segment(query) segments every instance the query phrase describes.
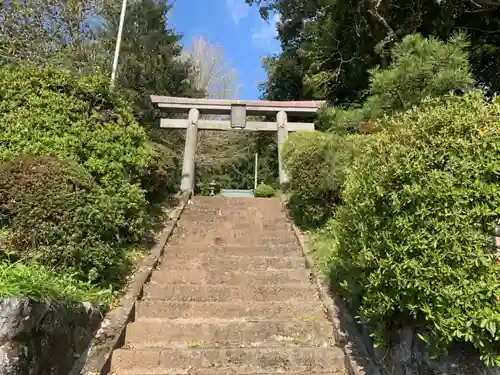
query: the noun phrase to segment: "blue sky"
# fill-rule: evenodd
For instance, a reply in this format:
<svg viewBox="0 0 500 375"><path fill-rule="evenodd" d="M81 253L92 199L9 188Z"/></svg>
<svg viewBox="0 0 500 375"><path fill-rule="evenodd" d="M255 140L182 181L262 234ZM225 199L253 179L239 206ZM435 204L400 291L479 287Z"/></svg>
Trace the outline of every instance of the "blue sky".
<svg viewBox="0 0 500 375"><path fill-rule="evenodd" d="M268 23L261 19L257 8L246 5L244 0L175 0L169 17L168 26L183 34L182 44L186 46L190 45L194 37L202 37L212 44L218 45L224 49L226 60L236 69L240 86L239 99L258 99L260 95L257 85L267 78L261 64L261 57L278 52L280 43L276 40L276 18Z"/></svg>

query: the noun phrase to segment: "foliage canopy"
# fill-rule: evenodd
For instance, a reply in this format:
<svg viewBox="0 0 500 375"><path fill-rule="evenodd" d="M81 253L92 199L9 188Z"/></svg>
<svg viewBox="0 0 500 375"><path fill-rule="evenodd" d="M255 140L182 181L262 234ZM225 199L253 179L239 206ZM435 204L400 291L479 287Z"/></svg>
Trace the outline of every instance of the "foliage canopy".
<svg viewBox="0 0 500 375"><path fill-rule="evenodd" d="M452 0L437 1L433 0L370 0L361 2L352 0L245 0L249 4L259 5L264 18L269 19L279 16L278 37L283 51L267 61L265 66L268 73L268 79L263 86L263 93L266 98L278 100L325 99L336 106L346 106L364 101L369 84L369 70L379 65L385 69L392 61L391 49L394 43L399 42L407 35L419 33L426 37L433 36L443 41L447 40L458 30L463 30L468 34L470 42L468 53L476 84L491 93L500 91L500 76L497 69L500 59L500 4L487 0L470 1Z"/></svg>

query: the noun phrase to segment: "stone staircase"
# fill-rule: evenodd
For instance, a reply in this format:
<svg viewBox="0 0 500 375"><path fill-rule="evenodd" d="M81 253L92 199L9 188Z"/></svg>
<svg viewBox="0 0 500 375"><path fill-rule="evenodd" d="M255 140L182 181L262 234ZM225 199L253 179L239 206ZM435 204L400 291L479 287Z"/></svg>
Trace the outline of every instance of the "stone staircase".
<svg viewBox="0 0 500 375"><path fill-rule="evenodd" d="M143 298L137 304L134 321L127 326L124 346L112 352L111 373L118 375L179 375L183 374L210 375L271 375L280 374L303 375L337 375L346 374L343 351L333 343L333 325L328 321L315 286L311 282L298 244L282 210L280 199L261 199L206 197L195 197L185 210L166 249L162 263L154 273L149 284L145 286Z"/></svg>

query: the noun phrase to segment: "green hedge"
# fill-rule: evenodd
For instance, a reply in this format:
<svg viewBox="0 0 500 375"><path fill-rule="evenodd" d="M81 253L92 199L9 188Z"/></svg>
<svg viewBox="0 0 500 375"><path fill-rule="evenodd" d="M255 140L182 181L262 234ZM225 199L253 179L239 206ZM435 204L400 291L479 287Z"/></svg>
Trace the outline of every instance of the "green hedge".
<svg viewBox="0 0 500 375"><path fill-rule="evenodd" d="M119 94L108 90L109 83L102 77L80 77L63 70L49 67L44 69L28 64L9 66L0 68L0 119L1 141L5 147L0 148L0 162L24 154L53 156L74 161L91 174L109 198L109 208L115 209L119 218L122 235L134 240L138 239L143 233L145 226L144 208L147 202L140 187L141 179L148 175L148 170L154 154L148 145L145 132L135 121L130 107Z"/></svg>
<svg viewBox="0 0 500 375"><path fill-rule="evenodd" d="M344 203L337 213L336 224L338 247L331 271L332 281L339 289L352 309L357 310L361 322L377 327L376 340L383 343L392 327L409 325L425 327L427 332L424 338L437 348L444 347L453 341L470 342L480 353L486 363L500 362L500 266L489 251L496 224L500 217L500 100L496 97L490 105L478 92L459 97L451 97L442 102L433 101L424 106L380 121L381 127L392 130L377 135L370 148L355 160L347 175L343 195Z"/></svg>
<svg viewBox="0 0 500 375"><path fill-rule="evenodd" d="M317 131L313 132L298 132L291 135L285 143L283 150L283 160L286 171L290 178L290 185L291 195L289 203L297 223L302 226L320 226L330 217L341 200L341 191L346 170L357 153L361 152L361 148L366 139L356 135L342 136Z"/></svg>
<svg viewBox="0 0 500 375"><path fill-rule="evenodd" d="M0 165L0 223L10 231L0 243L0 250L12 259L30 263L34 262L75 274L82 279L101 282L118 281L124 270L127 249L120 236L125 235L117 208L103 190L99 188L90 174L73 162L63 162L51 157L30 157L24 156Z"/></svg>
<svg viewBox="0 0 500 375"><path fill-rule="evenodd" d="M1 170L0 187L1 227L10 234L1 236L2 245L25 261L35 261L75 272L83 279L105 282L116 280L124 263L126 248L137 243L147 233L148 221L146 214L147 203L143 184L152 180L151 169L155 156L143 128L135 122L131 108L119 93L108 89L109 81L101 76L81 77L60 69L50 67L42 68L29 64L0 67L0 155Z"/></svg>
<svg viewBox="0 0 500 375"><path fill-rule="evenodd" d="M272 197L276 195L276 193L275 189L271 186L262 183L257 186L257 187L253 192L255 197L259 197L266 198Z"/></svg>

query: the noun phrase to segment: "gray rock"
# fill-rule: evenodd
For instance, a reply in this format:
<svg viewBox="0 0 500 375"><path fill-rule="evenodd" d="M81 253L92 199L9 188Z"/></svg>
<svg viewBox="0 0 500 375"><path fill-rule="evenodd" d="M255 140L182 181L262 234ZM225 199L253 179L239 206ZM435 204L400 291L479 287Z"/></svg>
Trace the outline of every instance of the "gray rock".
<svg viewBox="0 0 500 375"><path fill-rule="evenodd" d="M96 307L89 303L76 304L72 305L37 301L27 298L17 298L13 297L0 301L0 375L67 375L76 359L86 349L99 325L101 318L100 310Z"/></svg>

